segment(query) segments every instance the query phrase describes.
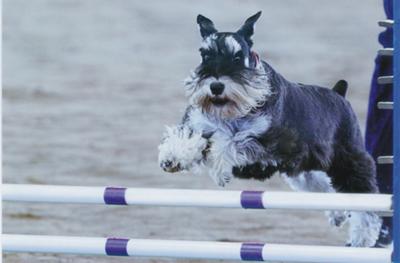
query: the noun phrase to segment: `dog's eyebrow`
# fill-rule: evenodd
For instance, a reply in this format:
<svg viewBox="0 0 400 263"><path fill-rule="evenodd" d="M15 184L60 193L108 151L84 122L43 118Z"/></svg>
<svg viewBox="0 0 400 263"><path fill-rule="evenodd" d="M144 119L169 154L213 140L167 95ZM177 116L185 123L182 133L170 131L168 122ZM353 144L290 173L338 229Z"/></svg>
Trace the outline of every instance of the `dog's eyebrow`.
<svg viewBox="0 0 400 263"><path fill-rule="evenodd" d="M213 34L212 35L204 39L201 43L201 48L208 49L212 49L216 47L215 38L216 40L216 36L217 35Z"/></svg>
<svg viewBox="0 0 400 263"><path fill-rule="evenodd" d="M225 38L225 45L227 46L228 50L234 54L241 50L242 48L241 46L236 39L232 36L229 36Z"/></svg>

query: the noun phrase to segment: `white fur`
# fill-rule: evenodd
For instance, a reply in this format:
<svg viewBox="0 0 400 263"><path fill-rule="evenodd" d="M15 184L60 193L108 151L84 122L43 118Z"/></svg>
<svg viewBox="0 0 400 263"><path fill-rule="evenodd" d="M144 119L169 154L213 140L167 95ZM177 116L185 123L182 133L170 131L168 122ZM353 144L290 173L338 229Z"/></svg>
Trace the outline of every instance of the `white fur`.
<svg viewBox="0 0 400 263"><path fill-rule="evenodd" d="M214 82L219 81L217 78L213 77L209 77L201 81L201 87L202 85L201 91L197 91L198 92L197 96L212 96L211 90L210 88L210 84ZM186 89L186 94L189 98L189 104L192 105L196 104L197 102L196 98L197 97L193 96L195 91L197 90L191 89ZM192 73L185 81L185 86L186 84L186 83L197 80L196 74L193 71Z"/></svg>
<svg viewBox="0 0 400 263"><path fill-rule="evenodd" d="M233 36L229 36L225 38L225 44L229 49L229 51L233 54L241 50L241 45L235 40Z"/></svg>
<svg viewBox="0 0 400 263"><path fill-rule="evenodd" d="M232 176L232 168L236 166L242 166L256 162L255 158L262 155L263 147L253 139L258 136L267 131L270 126L271 117L264 115L256 115L240 120L224 120L202 113L201 109L195 108L189 113L187 125L198 133L207 134L212 134L210 141L211 147L208 154L207 160L202 164L208 167L210 177L219 185L223 186L231 180Z"/></svg>
<svg viewBox="0 0 400 263"><path fill-rule="evenodd" d="M202 107L206 99L213 97L210 90L210 84L216 81L222 82L226 87L220 97L229 99L231 101L223 106L211 106L207 109L209 114L223 118L237 118L245 116L253 109L257 107L262 106L268 96L272 94L268 79L265 73L261 73L258 77L250 81L249 85L242 85L234 81L229 76L221 76L220 78L210 77L200 80L195 72L191 72L193 73L185 80L186 94L189 99L190 105Z"/></svg>
<svg viewBox="0 0 400 263"><path fill-rule="evenodd" d="M230 181L232 177L232 168L236 166L243 166L255 162L255 157L262 155L263 147L253 139L267 131L270 125L271 117L263 115L256 115L252 117L241 120L232 121L222 120L202 113L200 109L196 108L189 113L187 123L183 126L168 127L163 141L159 147L159 162L161 167L167 171L177 171L177 167L181 170L190 170L196 173L203 173L206 169L209 175L217 185L223 186ZM210 141L210 147L207 159L203 160L203 152L207 145L207 140L202 137L201 134L212 134Z"/></svg>
<svg viewBox="0 0 400 263"><path fill-rule="evenodd" d="M208 133L217 131L218 130L232 137L238 138L238 140L242 140L246 137L251 136L256 136L261 134L268 130L270 126L271 121L271 117L267 115L259 115L257 114L248 116L248 118L239 119L231 120L226 120L218 118L209 114L203 113L201 109L197 107L191 110L188 115L188 120L186 124L193 129L198 132Z"/></svg>
<svg viewBox="0 0 400 263"><path fill-rule="evenodd" d="M319 171L312 171L308 172L304 172L296 176L292 176L290 177L283 173L282 176L292 189L297 191L320 192L335 192L335 191L331 184L331 180L325 172Z"/></svg>
<svg viewBox="0 0 400 263"><path fill-rule="evenodd" d="M350 238L349 242L351 246L358 247L369 247L373 246L378 238L381 227L382 221L379 216L375 213L371 212L351 212L351 217L349 218L350 226L349 230L350 232Z"/></svg>
<svg viewBox="0 0 400 263"><path fill-rule="evenodd" d="M378 215L372 212L358 212L336 211L327 211L326 213L329 218L330 225L341 226L348 220L350 224L349 233L349 242L352 246L359 247L366 247L373 246L378 238L381 225L381 221ZM285 180L293 190L299 191L318 192L335 192L335 190L331 184L331 180L327 175L327 174L321 171L311 171L309 172L302 173L297 176L290 177L285 174L281 174Z"/></svg>
<svg viewBox="0 0 400 263"><path fill-rule="evenodd" d="M249 59L248 57L245 57L244 62L245 66L248 67L250 66ZM258 69L260 69L259 67Z"/></svg>
<svg viewBox="0 0 400 263"><path fill-rule="evenodd" d="M207 147L207 140L203 138L201 133L197 133L192 131L189 127L180 125L173 127L166 127L166 131L164 134L164 138L162 142L159 146L159 158L158 156L159 163L162 168L167 171L188 170L196 163L200 162L203 157L202 151Z"/></svg>
<svg viewBox="0 0 400 263"><path fill-rule="evenodd" d="M312 171L308 172L305 172L293 177L293 176L290 177L283 173L282 176L291 188L296 191L319 192L335 192L335 190L331 184L331 180L325 172L319 171ZM343 226L346 221L348 217L348 213L343 211L326 211L325 213L329 219L329 223L333 226L339 227Z"/></svg>
<svg viewBox="0 0 400 263"><path fill-rule="evenodd" d="M214 32L214 34L212 34L204 39L201 43L201 48L209 50L210 49L216 49L216 44L214 40L218 37L217 36Z"/></svg>

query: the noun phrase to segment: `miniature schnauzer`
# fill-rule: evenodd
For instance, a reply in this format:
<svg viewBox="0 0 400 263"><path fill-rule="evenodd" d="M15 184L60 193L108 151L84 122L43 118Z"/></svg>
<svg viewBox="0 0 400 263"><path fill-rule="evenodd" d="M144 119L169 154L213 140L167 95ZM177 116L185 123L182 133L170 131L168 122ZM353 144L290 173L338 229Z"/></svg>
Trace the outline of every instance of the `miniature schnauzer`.
<svg viewBox="0 0 400 263"><path fill-rule="evenodd" d="M332 90L317 86L291 82L278 73L252 50L254 25L262 13L258 12L246 20L237 32L218 32L211 20L201 15L196 18L202 39L200 50L202 62L184 82L189 103L181 123L173 127L168 127L159 149L159 164L166 172L191 171L197 173L207 172L218 185L223 186L234 177L249 179L265 180L277 172L281 174L293 189L302 191L356 193L378 193L374 161L365 150L357 118L348 101L344 99L348 83L342 80L338 82ZM348 218L350 222L350 235L348 246L373 246L379 234L381 222L379 216L371 212L347 212L331 211L329 215L331 224L341 226Z"/></svg>

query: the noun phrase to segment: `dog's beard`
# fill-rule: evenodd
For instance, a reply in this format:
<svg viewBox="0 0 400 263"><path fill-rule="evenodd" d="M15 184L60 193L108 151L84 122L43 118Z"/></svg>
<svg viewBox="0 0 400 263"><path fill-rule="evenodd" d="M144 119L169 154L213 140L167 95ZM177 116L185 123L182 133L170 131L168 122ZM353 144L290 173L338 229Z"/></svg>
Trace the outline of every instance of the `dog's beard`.
<svg viewBox="0 0 400 263"><path fill-rule="evenodd" d="M213 77L201 78L195 70L185 81L185 85L190 105L201 108L202 111L217 118L228 119L244 117L254 109L263 105L268 96L271 95L271 90L268 78L265 72L259 69L248 69L233 77L223 76L217 79ZM218 81L224 84L225 88L223 94L217 97L212 95L210 89L210 84L215 81Z"/></svg>

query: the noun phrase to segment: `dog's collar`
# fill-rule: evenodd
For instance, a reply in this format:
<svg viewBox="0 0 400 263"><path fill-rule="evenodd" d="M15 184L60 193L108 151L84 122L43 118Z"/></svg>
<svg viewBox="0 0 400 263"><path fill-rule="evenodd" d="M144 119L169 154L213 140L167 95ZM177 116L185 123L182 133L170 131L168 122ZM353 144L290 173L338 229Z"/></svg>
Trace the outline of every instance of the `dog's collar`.
<svg viewBox="0 0 400 263"><path fill-rule="evenodd" d="M260 61L259 56L256 52L252 51L250 52L251 56L251 66L254 68L258 68L260 64Z"/></svg>

